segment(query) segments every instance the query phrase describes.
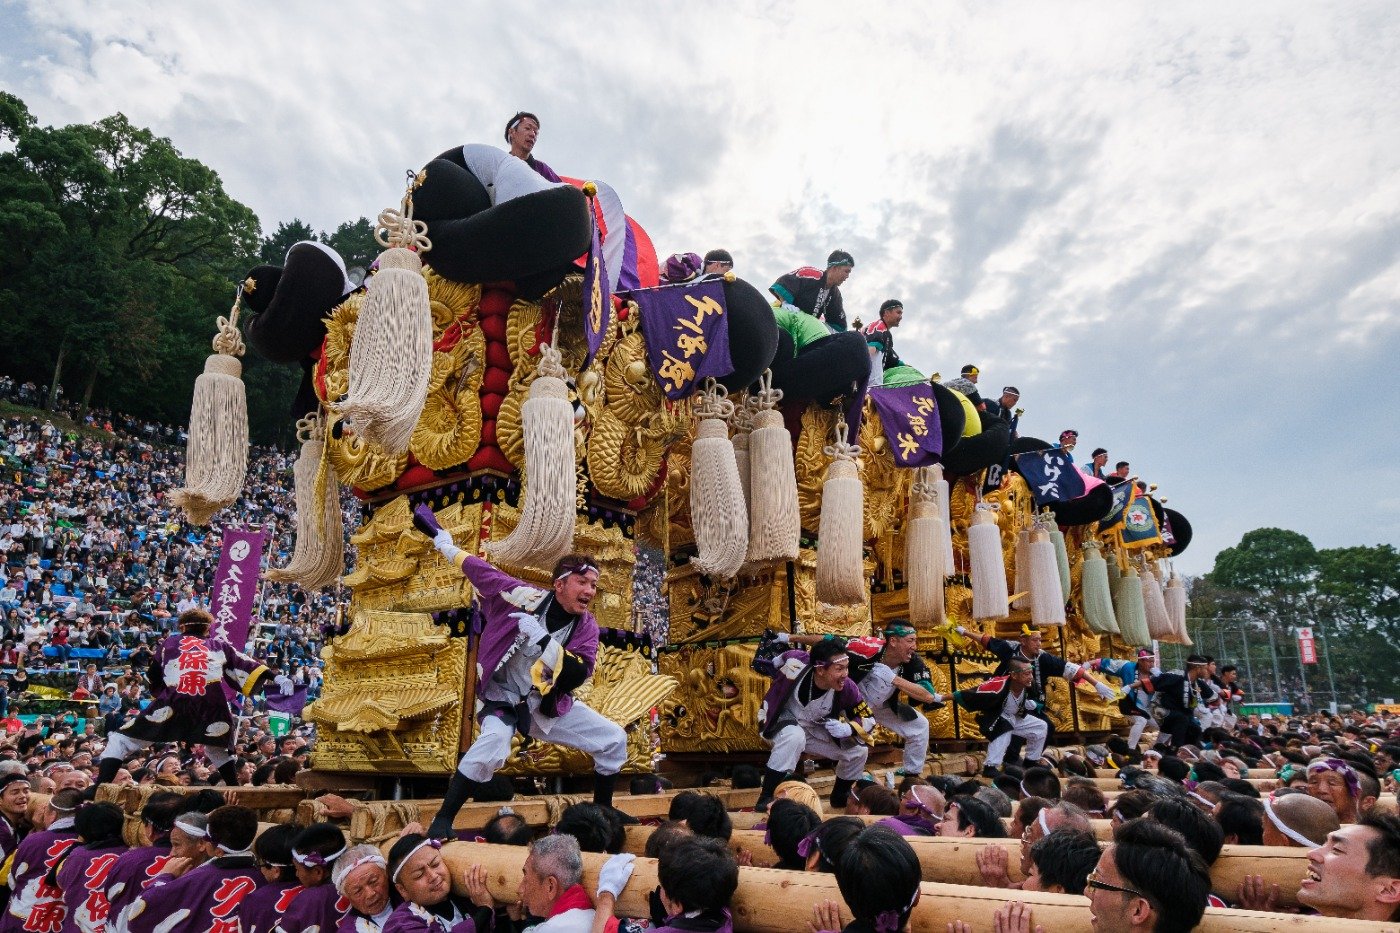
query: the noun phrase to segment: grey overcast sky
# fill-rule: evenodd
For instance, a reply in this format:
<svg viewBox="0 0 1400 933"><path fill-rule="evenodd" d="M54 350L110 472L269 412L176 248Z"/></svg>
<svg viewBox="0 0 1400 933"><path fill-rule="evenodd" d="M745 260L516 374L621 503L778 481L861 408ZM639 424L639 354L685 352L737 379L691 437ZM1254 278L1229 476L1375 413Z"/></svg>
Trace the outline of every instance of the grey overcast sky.
<svg viewBox="0 0 1400 933"><path fill-rule="evenodd" d="M882 298L901 297L907 310L896 343L908 363L947 375L968 361L982 366L984 387L1020 386L1026 433L1050 439L1069 426L1153 483L1193 522L1196 543L1177 563L1190 574L1210 569L1216 553L1260 525L1297 529L1321 547L1400 542L1400 416L1400 5L1390 2L827 3L766 1L689 5L647 3L293 2L224 3L0 0L0 85L23 98L42 124L91 121L119 110L216 169L231 194L256 209L266 231L296 216L324 229L396 203L404 171L463 141L499 142L506 117L521 108L541 115L539 155L565 174L609 180L664 254L726 246L742 274L763 289L778 274L844 247L857 257L845 304L867 322Z"/></svg>

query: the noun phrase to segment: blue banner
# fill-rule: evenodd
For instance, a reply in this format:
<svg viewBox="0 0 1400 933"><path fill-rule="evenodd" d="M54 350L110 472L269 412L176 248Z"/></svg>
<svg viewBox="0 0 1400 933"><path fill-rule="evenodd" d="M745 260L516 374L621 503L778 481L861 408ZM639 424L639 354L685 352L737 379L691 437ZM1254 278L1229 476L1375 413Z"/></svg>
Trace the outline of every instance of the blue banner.
<svg viewBox="0 0 1400 933"><path fill-rule="evenodd" d="M1062 449L1055 447L1044 450L1023 453L1015 456L1016 467L1025 479L1032 493L1035 504L1040 506L1053 502L1067 502L1082 496L1086 493L1085 477L1073 464Z"/></svg>

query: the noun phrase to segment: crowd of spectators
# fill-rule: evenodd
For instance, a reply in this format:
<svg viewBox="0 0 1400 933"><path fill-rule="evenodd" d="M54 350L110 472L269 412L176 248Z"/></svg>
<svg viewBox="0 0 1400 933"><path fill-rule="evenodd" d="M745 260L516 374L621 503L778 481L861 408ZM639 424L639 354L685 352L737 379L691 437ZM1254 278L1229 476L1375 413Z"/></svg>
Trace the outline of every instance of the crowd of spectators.
<svg viewBox="0 0 1400 933"><path fill-rule="evenodd" d="M0 425L0 671L0 756L21 759L40 774L35 789L46 789L49 772L82 771L90 778L105 732L151 698L145 674L154 651L185 609L209 606L219 552L220 516L210 528L192 527L168 500L183 481L183 429L100 410L81 411L62 401L53 413L20 411L12 406L42 401L45 390L0 377L0 399L12 403ZM337 613L335 592L310 597L296 586L263 582L256 598L247 651L278 672L279 684L315 699L320 692L322 631ZM252 448L243 499L223 514L273 531L267 558L279 565L288 561L293 545L291 455L272 448ZM306 755L282 755L259 702L246 708L239 773L246 782L264 765L259 784L271 779L272 765L305 766ZM124 769L118 780L206 782L209 773L199 747L157 748L134 774ZM303 726L286 743L306 747L315 737Z"/></svg>

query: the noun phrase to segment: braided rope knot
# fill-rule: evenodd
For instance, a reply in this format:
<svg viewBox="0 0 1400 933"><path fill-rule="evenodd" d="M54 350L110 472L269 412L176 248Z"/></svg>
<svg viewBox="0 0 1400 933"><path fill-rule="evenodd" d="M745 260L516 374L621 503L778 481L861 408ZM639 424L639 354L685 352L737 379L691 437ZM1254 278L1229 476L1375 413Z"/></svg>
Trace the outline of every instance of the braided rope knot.
<svg viewBox="0 0 1400 933"><path fill-rule="evenodd" d="M758 410L775 409L784 396L783 390L772 388L772 376L771 369L764 371L759 380L759 389L755 397L755 403Z"/></svg>
<svg viewBox="0 0 1400 933"><path fill-rule="evenodd" d="M424 221L412 219L412 198L406 195L402 209L386 208L379 213L374 234L375 241L381 246L387 248L401 247L421 252L425 252L431 249L431 242L426 235L427 226Z"/></svg>
<svg viewBox="0 0 1400 933"><path fill-rule="evenodd" d="M552 377L562 380L567 380L567 373L562 362L562 355L554 344L542 344L540 359L537 365L537 375Z"/></svg>
<svg viewBox="0 0 1400 933"><path fill-rule="evenodd" d="M833 442L822 449L825 455L835 460L846 460L858 463L861 452L861 448L857 445L849 443L845 440L848 430L844 415L840 415L833 427Z"/></svg>
<svg viewBox="0 0 1400 933"><path fill-rule="evenodd" d="M711 377L706 379L704 387L698 394L693 406L693 413L698 419L715 418L727 421L734 415L735 404L728 397L728 390Z"/></svg>

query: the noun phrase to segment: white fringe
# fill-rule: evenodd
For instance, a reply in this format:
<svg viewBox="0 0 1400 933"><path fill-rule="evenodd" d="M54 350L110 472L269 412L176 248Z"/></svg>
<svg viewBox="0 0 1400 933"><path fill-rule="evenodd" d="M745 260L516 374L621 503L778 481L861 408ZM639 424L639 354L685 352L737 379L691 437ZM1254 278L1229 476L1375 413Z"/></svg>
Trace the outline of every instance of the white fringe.
<svg viewBox="0 0 1400 933"><path fill-rule="evenodd" d="M195 381L187 442L185 487L172 493L172 502L185 510L191 524L207 525L216 512L235 503L241 494L245 482L248 451L248 426L245 388L241 378L241 362L234 356L216 353L206 359L204 371Z"/></svg>
<svg viewBox="0 0 1400 933"><path fill-rule="evenodd" d="M325 446L324 428L319 418L312 417L298 422L302 446L293 470L297 529L293 556L285 568L267 570L266 578L275 582L294 582L307 591L318 590L335 582L344 570L344 539L339 497L339 482L332 464L325 462L325 474L321 472Z"/></svg>
<svg viewBox="0 0 1400 933"><path fill-rule="evenodd" d="M999 527L994 514L990 509L979 507L968 532L968 543L973 590L973 617L978 620L1005 618L1009 613L1006 573Z"/></svg>

